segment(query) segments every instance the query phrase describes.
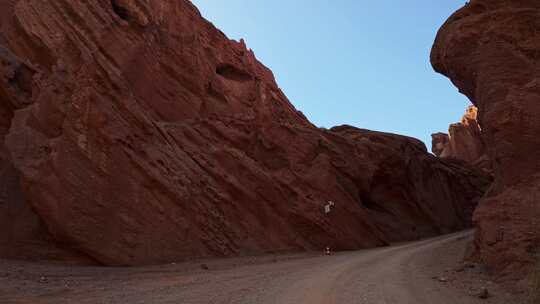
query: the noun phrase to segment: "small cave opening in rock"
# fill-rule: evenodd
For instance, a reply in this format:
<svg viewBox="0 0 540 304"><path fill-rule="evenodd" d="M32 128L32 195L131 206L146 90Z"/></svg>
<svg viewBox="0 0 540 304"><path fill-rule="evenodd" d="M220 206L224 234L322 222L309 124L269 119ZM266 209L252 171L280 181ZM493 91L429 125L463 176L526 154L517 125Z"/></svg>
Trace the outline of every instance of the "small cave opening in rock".
<svg viewBox="0 0 540 304"><path fill-rule="evenodd" d="M8 79L8 83L13 86L17 87L21 92L27 96L32 96L32 89L33 77L35 73L34 71L25 65L20 65L14 72L13 76Z"/></svg>
<svg viewBox="0 0 540 304"><path fill-rule="evenodd" d="M216 69L216 73L221 76L227 79L241 82L245 82L253 79L252 75L247 72L240 69L231 64L220 64Z"/></svg>
<svg viewBox="0 0 540 304"><path fill-rule="evenodd" d="M130 16L128 10L122 6L118 3L118 0L111 0L111 5L114 12L117 16L126 21L130 21Z"/></svg>
<svg viewBox="0 0 540 304"><path fill-rule="evenodd" d="M388 213L388 211L383 207L371 198L371 196L367 193L360 192L359 195L361 205L365 208L371 210L382 213Z"/></svg>

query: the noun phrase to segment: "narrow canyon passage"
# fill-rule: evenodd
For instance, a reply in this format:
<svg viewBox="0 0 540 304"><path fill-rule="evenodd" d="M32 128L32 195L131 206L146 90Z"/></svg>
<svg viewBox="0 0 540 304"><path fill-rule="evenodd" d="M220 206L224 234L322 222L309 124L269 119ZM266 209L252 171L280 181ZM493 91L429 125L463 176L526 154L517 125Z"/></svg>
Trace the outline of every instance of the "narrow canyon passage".
<svg viewBox="0 0 540 304"><path fill-rule="evenodd" d="M540 264L540 69L540 0L471 0L449 17L454 8L417 1L419 9L406 13L396 3L376 10L360 8L358 2L320 7L318 14L304 8L291 10L292 26L265 9L263 14L280 23L259 34L267 43L258 48L251 38L232 39L203 16L193 0L34 1L10 0L0 3L0 299L2 303L348 303L461 303L520 304L540 276L533 273ZM447 133L433 133L432 154L421 139L430 131L429 120L446 129L446 119L435 119L435 112L451 112L444 105L450 83L444 80L444 90L430 83L436 77L429 67L446 76L472 104L459 123L451 123ZM316 23L348 45L332 43L305 22L300 13L311 13ZM340 21L365 21L378 11L375 26ZM300 105L304 99L317 106L319 116ZM265 18L255 18L246 30L265 26ZM284 71L267 60L265 52L271 52ZM317 47L305 41L306 33L325 47ZM311 59L304 68L291 63L303 58ZM285 88L296 87L306 91L300 97ZM269 33L280 33L277 42L269 43ZM425 32L421 38L404 24ZM310 80L310 75L324 76L320 83ZM431 20L424 26L414 23L422 18ZM371 126L363 115L382 124ZM330 248L337 253L324 256L324 248ZM383 107L368 112L373 104ZM292 29L306 31L294 36ZM288 10L268 0L281 11ZM407 128L395 128L398 121Z"/></svg>

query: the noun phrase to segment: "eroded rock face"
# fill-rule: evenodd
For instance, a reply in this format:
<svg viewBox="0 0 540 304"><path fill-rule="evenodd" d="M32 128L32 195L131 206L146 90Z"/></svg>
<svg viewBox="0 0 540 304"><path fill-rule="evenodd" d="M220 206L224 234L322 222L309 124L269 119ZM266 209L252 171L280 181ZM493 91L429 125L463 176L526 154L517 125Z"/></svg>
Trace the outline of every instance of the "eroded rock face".
<svg viewBox="0 0 540 304"><path fill-rule="evenodd" d="M52 238L106 265L135 265L176 261L186 258L251 254L297 250L319 250L327 246L337 250L377 246L461 229L470 225L471 213L489 181L480 171L459 162L440 160L427 153L425 146L415 139L343 126L329 130L318 129L293 107L278 87L271 72L261 64L243 42L232 41L202 18L191 2L178 0L52 1L19 1L2 2L1 40L4 60L13 63L0 66L2 107L10 109L12 118L5 128L5 143L12 164L20 174L21 190ZM323 206L330 200L336 203L330 214L325 214Z"/></svg>
<svg viewBox="0 0 540 304"><path fill-rule="evenodd" d="M482 169L488 173L492 171L492 167L490 159L487 153L484 141L482 137L482 130L477 120L477 108L474 106L469 106L466 111L460 122L450 125L448 134L442 133L432 134L432 152L439 157L444 158L451 158L463 160Z"/></svg>
<svg viewBox="0 0 540 304"><path fill-rule="evenodd" d="M0 72L1 83L6 83L10 86L0 86L0 232L0 256L6 258L29 259L59 259L76 262L90 262L84 255L71 249L68 243L65 247L58 242L53 242L45 226L41 220L33 211L21 187L20 174L15 168L9 152L4 144L5 138L9 131L10 125L16 109L24 106L30 97L32 69L4 47L0 45Z"/></svg>
<svg viewBox="0 0 540 304"><path fill-rule="evenodd" d="M477 227L476 243L478 256L498 273L510 277L522 277L533 266L533 257L540 247L540 136L540 43L540 1L474 0L452 16L440 30L432 52L432 62L435 69L449 77L452 81L479 109L478 115L487 149L494 165L495 183L475 213L475 220Z"/></svg>

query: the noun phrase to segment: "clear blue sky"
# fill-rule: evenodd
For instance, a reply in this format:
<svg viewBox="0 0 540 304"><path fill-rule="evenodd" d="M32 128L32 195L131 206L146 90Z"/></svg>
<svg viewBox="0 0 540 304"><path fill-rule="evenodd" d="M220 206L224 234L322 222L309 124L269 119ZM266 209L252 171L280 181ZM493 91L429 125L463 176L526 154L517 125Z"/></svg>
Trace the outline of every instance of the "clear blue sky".
<svg viewBox="0 0 540 304"><path fill-rule="evenodd" d="M459 121L469 102L446 78L433 72L429 60L429 53L438 28L456 10L465 4L464 0L304 0L192 0L203 15L232 39L244 38L248 47L253 49L258 59L274 71L278 84L296 108L300 110L317 126L329 128L336 125L349 124L357 127L413 136L422 140L431 148L431 133L441 131L446 132L450 123Z"/></svg>

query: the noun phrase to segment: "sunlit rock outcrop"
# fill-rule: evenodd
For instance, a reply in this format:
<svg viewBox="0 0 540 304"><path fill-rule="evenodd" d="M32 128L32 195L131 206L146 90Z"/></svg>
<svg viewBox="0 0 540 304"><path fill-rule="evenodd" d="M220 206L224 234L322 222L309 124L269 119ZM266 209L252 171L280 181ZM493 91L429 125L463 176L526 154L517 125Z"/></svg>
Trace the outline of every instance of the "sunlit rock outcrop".
<svg viewBox="0 0 540 304"><path fill-rule="evenodd" d="M482 135L482 130L477 120L477 108L474 106L469 106L466 112L460 122L450 125L448 133L440 133L432 134L432 152L439 157L444 158L451 158L463 160L488 172L492 172L492 166Z"/></svg>

